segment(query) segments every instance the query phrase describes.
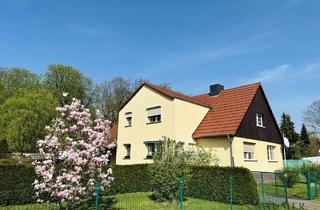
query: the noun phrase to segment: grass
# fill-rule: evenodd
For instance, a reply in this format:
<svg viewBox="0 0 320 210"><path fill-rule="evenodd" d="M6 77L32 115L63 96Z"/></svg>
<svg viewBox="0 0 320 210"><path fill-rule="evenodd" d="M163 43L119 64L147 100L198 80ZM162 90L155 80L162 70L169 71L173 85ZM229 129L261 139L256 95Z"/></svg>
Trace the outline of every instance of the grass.
<svg viewBox="0 0 320 210"><path fill-rule="evenodd" d="M296 184L295 184L290 188L288 188L288 197L291 198L296 198L307 199L308 195L307 194L307 190L306 183L301 182ZM264 186L264 190L266 194L277 196L285 196L285 189L283 185L279 185L275 186L275 184L271 183L265 183ZM319 194L318 192L318 197L315 199L320 200ZM261 187L260 188L261 190Z"/></svg>
<svg viewBox="0 0 320 210"><path fill-rule="evenodd" d="M151 193L129 193L127 194L121 194L111 197L102 197L101 202L100 209L117 210L179 210L179 205L177 202L173 203L159 203L151 199ZM229 210L229 205L221 203L198 199L188 198L184 203L184 210ZM26 205L14 206L0 207L0 210L41 210L54 209L55 205L51 204L45 205L47 206L35 204L31 205ZM264 208L257 206L239 205L235 205L233 209L236 210L261 210ZM91 201L86 201L80 204L77 209L84 209L82 210L94 209L94 204L91 199ZM279 210L288 210L284 206L276 209Z"/></svg>

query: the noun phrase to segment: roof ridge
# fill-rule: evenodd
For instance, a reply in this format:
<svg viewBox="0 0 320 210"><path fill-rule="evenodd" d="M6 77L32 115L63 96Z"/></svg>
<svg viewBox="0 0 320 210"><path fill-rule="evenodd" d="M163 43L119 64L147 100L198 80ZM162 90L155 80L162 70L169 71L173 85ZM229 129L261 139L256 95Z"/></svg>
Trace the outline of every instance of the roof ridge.
<svg viewBox="0 0 320 210"><path fill-rule="evenodd" d="M254 82L256 83L251 83L244 85L233 87L223 90L224 91L226 91L240 88L249 87L247 86L261 85L261 82Z"/></svg>
<svg viewBox="0 0 320 210"><path fill-rule="evenodd" d="M225 89L220 92L224 91L227 91L236 89L240 88L249 87L247 86L261 85L261 82L254 82L256 83L251 83L244 85L233 87L226 89ZM210 94L208 93L203 93L199 94L191 96L192 97L198 97Z"/></svg>

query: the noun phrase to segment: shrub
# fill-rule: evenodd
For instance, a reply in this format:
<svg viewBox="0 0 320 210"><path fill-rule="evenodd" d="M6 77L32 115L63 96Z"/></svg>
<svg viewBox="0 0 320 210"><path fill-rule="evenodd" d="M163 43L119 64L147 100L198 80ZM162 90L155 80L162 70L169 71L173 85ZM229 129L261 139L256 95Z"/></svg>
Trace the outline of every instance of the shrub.
<svg viewBox="0 0 320 210"><path fill-rule="evenodd" d="M285 186L285 176L287 176L287 187L290 188L294 185L300 181L300 179L299 170L295 169L290 169L284 168L286 169L281 170L279 176L280 179L283 183Z"/></svg>
<svg viewBox="0 0 320 210"><path fill-rule="evenodd" d="M0 165L0 205L23 204L31 203L36 201L36 198L34 196L34 190L32 184L36 176L32 167L28 166L20 165Z"/></svg>
<svg viewBox="0 0 320 210"><path fill-rule="evenodd" d="M241 204L254 204L258 203L257 185L253 177L248 169L241 168L202 166L192 166L191 169L192 178L184 185L188 189L187 196L190 197L221 202L228 202L229 189L228 186L228 179L229 175L233 175L233 188L234 202ZM24 165L0 165L0 205L25 204L35 202L34 192L32 184L36 176L32 168L32 167ZM149 170L150 164L138 164L136 165L112 165L113 174L115 179L111 187L103 195L110 195L135 192L152 192L151 178L149 174ZM110 166L105 166L102 170L107 170ZM175 186L178 186L178 178L175 184Z"/></svg>
<svg viewBox="0 0 320 210"><path fill-rule="evenodd" d="M249 170L245 168L233 167L204 166L198 167L193 165L192 170L193 168L192 174L193 174L192 178L188 184L189 192L190 197L214 201L222 202L227 203L228 201L230 191L229 184L229 176L232 175L233 185L233 202L237 204L248 204L255 205L259 203L259 198L257 188L257 184L253 176Z"/></svg>
<svg viewBox="0 0 320 210"><path fill-rule="evenodd" d="M318 176L319 178L320 174L320 164L317 164L313 163L311 164L303 164L296 170L299 170L303 172L312 171L316 172L316 173Z"/></svg>
<svg viewBox="0 0 320 210"><path fill-rule="evenodd" d="M111 188L104 193L108 195L113 194L118 194L136 192L150 192L151 190L151 186L150 177L148 171L149 164L138 164L136 165L112 165L111 167L113 171L114 180L112 184L111 183ZM104 167L104 170L108 170L109 166L108 167Z"/></svg>
<svg viewBox="0 0 320 210"><path fill-rule="evenodd" d="M2 140L0 140L0 157L4 157L8 155L9 151L9 149L7 141L4 139Z"/></svg>
<svg viewBox="0 0 320 210"><path fill-rule="evenodd" d="M177 142L168 138L164 138L158 146L157 153L154 158L154 164L151 164L149 168L149 173L151 178L151 182L153 193L154 198L162 202L177 200L179 199L179 180L182 176L187 182L190 177L191 168L190 167L190 159L187 152L184 151L183 144L182 142Z"/></svg>

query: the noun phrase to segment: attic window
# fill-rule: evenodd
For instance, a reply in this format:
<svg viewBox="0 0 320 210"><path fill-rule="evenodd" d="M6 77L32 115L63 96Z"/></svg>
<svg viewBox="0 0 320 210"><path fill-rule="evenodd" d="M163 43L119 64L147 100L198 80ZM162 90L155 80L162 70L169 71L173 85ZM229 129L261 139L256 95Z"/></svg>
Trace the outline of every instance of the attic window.
<svg viewBox="0 0 320 210"><path fill-rule="evenodd" d="M159 123L161 122L161 106L155 106L157 107L153 107L147 108L147 110L148 124Z"/></svg>
<svg viewBox="0 0 320 210"><path fill-rule="evenodd" d="M131 127L132 125L132 112L126 112L125 115L127 122L126 128L127 127Z"/></svg>
<svg viewBox="0 0 320 210"><path fill-rule="evenodd" d="M256 113L256 126L264 128L264 118L263 114L260 113Z"/></svg>

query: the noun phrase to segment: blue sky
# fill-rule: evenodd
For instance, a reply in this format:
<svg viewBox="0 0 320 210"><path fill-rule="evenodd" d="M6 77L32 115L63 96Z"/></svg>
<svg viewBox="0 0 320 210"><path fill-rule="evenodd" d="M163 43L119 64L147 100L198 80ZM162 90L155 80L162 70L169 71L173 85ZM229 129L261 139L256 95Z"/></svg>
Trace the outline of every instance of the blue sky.
<svg viewBox="0 0 320 210"><path fill-rule="evenodd" d="M0 65L7 67L24 67L36 73L44 73L50 63L60 63L72 66L82 71L97 83L118 76L132 79L142 77L156 83L169 82L173 88L192 95L207 92L209 84L218 83L224 84L226 88L258 81L262 83L275 115L279 119L282 112L290 113L299 132L301 124L303 112L310 103L320 99L320 0L278 0L260 1L256 0L210 1L175 1L171 0L103 1L61 1L1 0L0 5Z"/></svg>

